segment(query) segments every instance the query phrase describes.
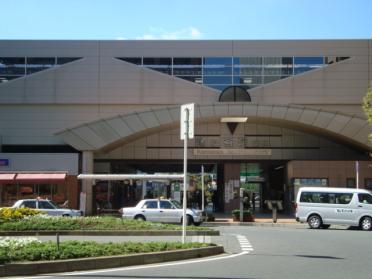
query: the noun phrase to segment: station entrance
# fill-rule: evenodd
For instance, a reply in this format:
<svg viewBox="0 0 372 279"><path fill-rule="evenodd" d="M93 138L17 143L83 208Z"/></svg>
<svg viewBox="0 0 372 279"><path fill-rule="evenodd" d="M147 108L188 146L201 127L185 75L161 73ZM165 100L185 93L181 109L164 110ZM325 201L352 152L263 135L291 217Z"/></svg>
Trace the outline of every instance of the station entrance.
<svg viewBox="0 0 372 279"><path fill-rule="evenodd" d="M202 205L202 165L204 169L204 204L207 211L222 213L229 213L234 209L239 208L239 188L245 188L248 194L250 209L256 212L263 212L267 210L265 200L282 200L285 204L287 192L286 181L286 161L245 161L241 162L231 161L200 161L190 160L188 164L189 183L188 200L188 207L201 209ZM182 202L183 188L183 181L166 179L158 180L135 180L129 179L121 181L95 181L93 188L93 207L97 212L114 211L122 207L133 206L140 200L144 198L171 198ZM111 174L127 173L140 174L163 174L182 173L183 169L182 161L153 161L149 160L135 161L118 160L106 162L99 161L97 165L104 164L109 165Z"/></svg>

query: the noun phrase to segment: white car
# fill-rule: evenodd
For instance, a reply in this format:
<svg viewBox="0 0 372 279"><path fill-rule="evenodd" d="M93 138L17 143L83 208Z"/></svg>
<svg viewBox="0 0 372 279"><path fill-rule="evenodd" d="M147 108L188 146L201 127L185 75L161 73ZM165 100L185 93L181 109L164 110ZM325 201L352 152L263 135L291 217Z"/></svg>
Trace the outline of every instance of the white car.
<svg viewBox="0 0 372 279"><path fill-rule="evenodd" d="M296 203L296 220L303 223L307 221L311 229L327 228L333 224L337 224L353 226L358 226L364 230L372 230L372 193L363 189L337 188L323 187L301 187L298 193Z"/></svg>
<svg viewBox="0 0 372 279"><path fill-rule="evenodd" d="M173 223L182 223L183 212L182 207L178 202L174 200L160 199L146 199L141 201L134 207L125 207L119 210L122 215L122 218L127 219L134 219L139 220L156 222ZM203 221L203 212L199 210L191 209L186 210L187 221L187 225L200 225Z"/></svg>
<svg viewBox="0 0 372 279"><path fill-rule="evenodd" d="M23 200L19 200L11 207L14 208L29 208L36 209L40 211L49 215L56 216L81 216L82 212L78 210L72 209L59 208L56 204L49 200L39 199L25 199Z"/></svg>

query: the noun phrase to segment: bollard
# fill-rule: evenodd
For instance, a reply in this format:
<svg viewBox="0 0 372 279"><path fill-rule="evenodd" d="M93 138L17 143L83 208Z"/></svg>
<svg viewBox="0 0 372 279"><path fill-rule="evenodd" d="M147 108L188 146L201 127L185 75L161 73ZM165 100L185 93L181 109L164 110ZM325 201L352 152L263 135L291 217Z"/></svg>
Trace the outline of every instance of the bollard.
<svg viewBox="0 0 372 279"><path fill-rule="evenodd" d="M273 212L272 210L273 218L273 223L277 223L277 207L274 203L273 205Z"/></svg>

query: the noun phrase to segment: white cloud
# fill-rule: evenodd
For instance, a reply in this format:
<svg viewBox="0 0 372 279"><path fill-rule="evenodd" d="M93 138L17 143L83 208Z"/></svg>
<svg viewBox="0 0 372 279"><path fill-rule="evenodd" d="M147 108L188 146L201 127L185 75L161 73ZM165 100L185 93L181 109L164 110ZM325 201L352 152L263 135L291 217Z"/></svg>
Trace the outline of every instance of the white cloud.
<svg viewBox="0 0 372 279"><path fill-rule="evenodd" d="M135 38L138 40L169 40L190 39L198 39L202 38L203 34L202 35L201 31L194 27L189 27L173 31L169 31L162 28L153 27L149 27L149 32L141 36Z"/></svg>
<svg viewBox="0 0 372 279"><path fill-rule="evenodd" d="M122 37L117 37L114 39L119 40L126 40L128 38Z"/></svg>

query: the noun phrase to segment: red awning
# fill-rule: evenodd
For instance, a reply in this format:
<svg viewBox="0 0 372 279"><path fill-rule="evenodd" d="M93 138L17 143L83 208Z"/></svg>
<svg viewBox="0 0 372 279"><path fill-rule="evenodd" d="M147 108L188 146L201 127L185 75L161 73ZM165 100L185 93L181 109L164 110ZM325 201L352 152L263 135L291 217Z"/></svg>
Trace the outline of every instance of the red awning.
<svg viewBox="0 0 372 279"><path fill-rule="evenodd" d="M9 182L13 182L16 175L15 173L0 173L0 183L3 182L3 183L6 182L4 183Z"/></svg>
<svg viewBox="0 0 372 279"><path fill-rule="evenodd" d="M62 183L65 181L66 177L66 173L18 173L15 179L15 182L20 183Z"/></svg>

